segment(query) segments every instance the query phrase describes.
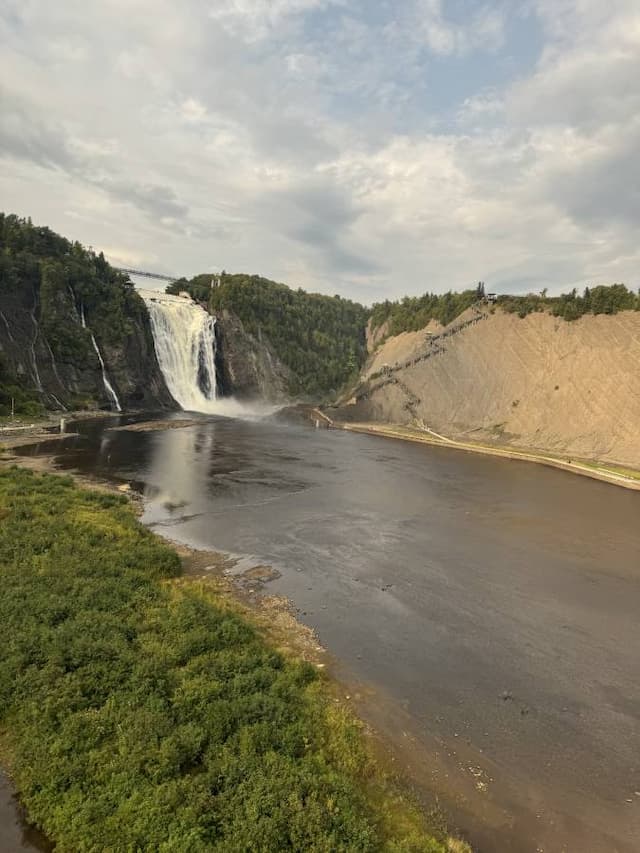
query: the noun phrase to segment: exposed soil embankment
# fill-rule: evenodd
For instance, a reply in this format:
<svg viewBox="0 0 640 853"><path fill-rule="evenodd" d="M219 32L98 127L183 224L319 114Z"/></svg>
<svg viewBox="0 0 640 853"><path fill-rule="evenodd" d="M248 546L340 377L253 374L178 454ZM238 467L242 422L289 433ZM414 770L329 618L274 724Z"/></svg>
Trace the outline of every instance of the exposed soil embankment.
<svg viewBox="0 0 640 853"><path fill-rule="evenodd" d="M584 317L571 323L540 312L521 319L517 315L471 309L443 330L426 328L418 332L405 333L389 339L376 349L363 370L362 383L351 402L337 410L338 420L371 421L423 426L449 437L500 443L609 462L634 468L640 467L640 382L640 312Z"/></svg>

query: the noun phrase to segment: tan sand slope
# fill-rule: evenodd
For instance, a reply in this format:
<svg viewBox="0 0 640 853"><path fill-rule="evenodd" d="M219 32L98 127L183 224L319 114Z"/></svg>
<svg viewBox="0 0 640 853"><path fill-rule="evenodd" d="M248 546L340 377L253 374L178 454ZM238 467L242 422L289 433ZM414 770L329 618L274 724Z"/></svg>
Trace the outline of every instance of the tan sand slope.
<svg viewBox="0 0 640 853"><path fill-rule="evenodd" d="M521 320L517 315L483 311L483 318L471 309L444 331L463 326L459 332L445 336L435 327L390 338L376 350L365 367L360 394L367 394L355 405L343 407L342 414L348 419L422 425L449 436L503 442L520 447L534 448L640 468L640 312L624 312L613 316L589 315L570 323L547 314L533 314ZM431 344L428 330L439 337Z"/></svg>

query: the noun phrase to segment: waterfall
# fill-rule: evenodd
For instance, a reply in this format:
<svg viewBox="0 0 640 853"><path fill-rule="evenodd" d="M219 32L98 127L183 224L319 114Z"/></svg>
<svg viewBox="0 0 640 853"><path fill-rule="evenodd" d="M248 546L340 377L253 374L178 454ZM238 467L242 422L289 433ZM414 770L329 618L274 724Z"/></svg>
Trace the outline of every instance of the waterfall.
<svg viewBox="0 0 640 853"><path fill-rule="evenodd" d="M121 412L122 410L118 397L114 389L109 380L101 353L93 333L90 333L93 346L99 360L101 368L104 386L108 396L111 400L118 412Z"/></svg>
<svg viewBox="0 0 640 853"><path fill-rule="evenodd" d="M15 339L14 339L12 334L10 325L6 317L2 311L0 311L0 317L3 320L7 330L7 334L10 341L15 343Z"/></svg>
<svg viewBox="0 0 640 853"><path fill-rule="evenodd" d="M187 298L151 291L138 290L148 309L157 358L169 391L181 408L187 411L214 413L220 409L216 405L217 389L215 360L216 352L215 319L199 305Z"/></svg>
<svg viewBox="0 0 640 853"><path fill-rule="evenodd" d="M39 333L39 328L38 323L35 317L35 308L33 308L30 313L31 319L34 326L34 336L30 345L32 360L33 374L37 390L41 393L43 393L43 388L38 369L36 352L35 351L35 345L37 341Z"/></svg>
<svg viewBox="0 0 640 853"><path fill-rule="evenodd" d="M84 306L85 305L81 304L80 319L83 328L89 331L93 347L95 351L99 361L102 373L104 387L108 397L119 413L122 409L117 394L108 377L104 361L94 335L87 326L85 317Z"/></svg>

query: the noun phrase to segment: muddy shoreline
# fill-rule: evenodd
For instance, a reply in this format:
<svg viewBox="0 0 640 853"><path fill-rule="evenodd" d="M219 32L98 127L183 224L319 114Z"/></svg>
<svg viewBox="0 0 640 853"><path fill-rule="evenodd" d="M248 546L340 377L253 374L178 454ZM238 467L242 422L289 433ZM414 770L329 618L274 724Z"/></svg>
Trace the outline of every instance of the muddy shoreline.
<svg viewBox="0 0 640 853"><path fill-rule="evenodd" d="M21 805L14 791L12 780L7 772L0 767L0 853L13 853L19 851L28 851L42 853L51 853L53 846L41 832L27 822Z"/></svg>
<svg viewBox="0 0 640 853"><path fill-rule="evenodd" d="M533 449L529 451L511 447L482 445L471 442L443 437L408 427L391 424L336 422L330 421L331 428L392 439L424 444L481 455L499 457L517 461L522 461L554 468L630 490L640 491L640 472L635 476L625 475L614 470L608 470L609 466L597 462L589 463L582 460L567 459L537 452Z"/></svg>

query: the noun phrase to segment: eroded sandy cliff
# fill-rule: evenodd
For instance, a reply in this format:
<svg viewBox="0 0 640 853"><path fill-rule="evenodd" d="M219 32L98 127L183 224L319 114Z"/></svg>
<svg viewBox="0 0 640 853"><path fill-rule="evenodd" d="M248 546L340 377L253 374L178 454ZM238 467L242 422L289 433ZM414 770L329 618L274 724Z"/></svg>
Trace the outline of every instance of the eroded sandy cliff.
<svg viewBox="0 0 640 853"><path fill-rule="evenodd" d="M449 436L495 441L640 467L640 313L631 311L613 315L585 316L571 323L544 313L532 314L521 320L516 314L470 310L444 330L434 326L388 339L372 354L364 370L357 403L342 407L341 416L353 420L370 420L422 425Z"/></svg>

